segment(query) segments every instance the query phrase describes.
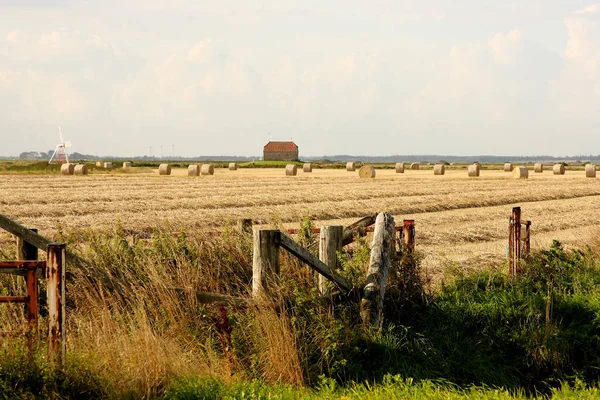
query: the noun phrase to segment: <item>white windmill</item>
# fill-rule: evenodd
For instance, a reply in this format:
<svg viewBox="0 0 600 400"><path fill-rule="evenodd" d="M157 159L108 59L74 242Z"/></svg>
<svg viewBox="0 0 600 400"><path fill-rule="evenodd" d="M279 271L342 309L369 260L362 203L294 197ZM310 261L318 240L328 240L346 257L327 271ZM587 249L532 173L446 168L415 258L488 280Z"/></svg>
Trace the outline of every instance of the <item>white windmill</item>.
<svg viewBox="0 0 600 400"><path fill-rule="evenodd" d="M60 142L56 147L54 152L49 161L48 164L50 164L54 161L55 163L60 164L69 163L68 154L66 149L71 147L71 142L69 141L65 142L63 138L62 131L59 125L58 130L59 130Z"/></svg>

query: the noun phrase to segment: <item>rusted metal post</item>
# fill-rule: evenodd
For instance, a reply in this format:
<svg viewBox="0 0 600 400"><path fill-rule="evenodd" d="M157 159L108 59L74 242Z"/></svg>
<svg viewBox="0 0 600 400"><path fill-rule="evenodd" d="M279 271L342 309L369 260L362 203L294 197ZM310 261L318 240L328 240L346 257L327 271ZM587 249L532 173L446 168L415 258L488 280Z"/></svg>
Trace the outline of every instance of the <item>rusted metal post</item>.
<svg viewBox="0 0 600 400"><path fill-rule="evenodd" d="M395 225L393 217L386 213L382 213L377 216L371 251L370 265L367 274L367 283L364 289L360 307L360 314L364 325L367 326L379 327L381 323L383 314L383 305L389 270L395 253Z"/></svg>
<svg viewBox="0 0 600 400"><path fill-rule="evenodd" d="M47 262L46 273L48 317L49 330L48 333L48 358L51 363L57 363L61 366L64 366L66 351L66 289L65 285L66 259L66 246L63 244L50 243L47 248Z"/></svg>
<svg viewBox="0 0 600 400"><path fill-rule="evenodd" d="M402 236L404 250L403 248L403 254L406 254L412 257L414 251L415 245L415 225L414 220L403 220Z"/></svg>
<svg viewBox="0 0 600 400"><path fill-rule="evenodd" d="M254 229L253 236L253 266L252 293L254 297L269 293L273 283L277 281L280 272L279 257L280 230L276 230Z"/></svg>
<svg viewBox="0 0 600 400"><path fill-rule="evenodd" d="M25 279L28 296L33 297L29 292L35 290L35 304L33 304L31 300L24 305L30 331L32 327L37 324L38 306L37 299L37 278L34 270L29 270L25 276ZM38 248L27 242L20 236L15 236L16 240L16 260L31 261L38 260ZM37 234L39 232L34 228L29 230ZM34 309L30 308L34 305ZM28 341L31 345L31 340Z"/></svg>
<svg viewBox="0 0 600 400"><path fill-rule="evenodd" d="M339 266L338 254L342 249L343 234L344 228L343 226L325 226L321 228L319 246L319 259L329 267L332 271L336 271ZM327 296L329 293L327 280L320 273L318 276L318 284L319 290L322 296Z"/></svg>
<svg viewBox="0 0 600 400"><path fill-rule="evenodd" d="M526 259L530 256L531 248L531 228L532 222L531 220L527 220L525 224L525 233L524 246L524 250L523 252Z"/></svg>
<svg viewBox="0 0 600 400"><path fill-rule="evenodd" d="M521 271L520 261L521 259L521 207L514 207L509 221L509 275L512 277L516 277Z"/></svg>

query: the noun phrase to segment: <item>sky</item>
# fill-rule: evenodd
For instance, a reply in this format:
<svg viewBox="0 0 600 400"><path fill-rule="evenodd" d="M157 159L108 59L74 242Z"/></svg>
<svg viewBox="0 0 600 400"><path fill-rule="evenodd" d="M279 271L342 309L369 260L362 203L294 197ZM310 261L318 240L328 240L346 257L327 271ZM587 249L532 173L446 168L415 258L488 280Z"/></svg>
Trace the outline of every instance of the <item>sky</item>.
<svg viewBox="0 0 600 400"><path fill-rule="evenodd" d="M293 0L213 1L155 0L105 1L45 0L0 0L0 157L27 151L49 151L59 142L58 125L78 153L121 156L161 155L192 156L205 155L258 156L268 140L292 140L299 145L300 156L426 154L459 155L549 155L558 156L600 154L600 2L577 0Z"/></svg>

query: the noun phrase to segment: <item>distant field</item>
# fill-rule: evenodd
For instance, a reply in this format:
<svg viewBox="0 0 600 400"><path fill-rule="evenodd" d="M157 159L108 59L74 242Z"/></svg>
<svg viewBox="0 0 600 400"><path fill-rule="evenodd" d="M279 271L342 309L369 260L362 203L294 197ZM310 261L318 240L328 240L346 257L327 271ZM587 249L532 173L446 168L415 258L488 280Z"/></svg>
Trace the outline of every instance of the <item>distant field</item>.
<svg viewBox="0 0 600 400"><path fill-rule="evenodd" d="M513 205L523 206L523 218L533 220L533 247L548 245L553 238L572 246L578 246L581 240L586 241L600 223L600 183L598 179L586 179L583 171L568 170L565 176L553 176L550 170L538 175L530 171L530 180L520 181L511 179L511 174L496 170L483 170L480 178L467 178L465 169L449 169L444 176L434 176L431 169L398 174L389 169L378 170L376 179L359 179L357 174L340 169L315 169L310 175L299 171L297 177L285 177L282 169L242 169L235 171L217 168L214 176L188 177L186 168L174 168L171 176L159 176L156 169L145 167L130 173L97 171L85 177L50 174L15 173L0 175L0 212L28 226L38 228L43 235L54 236L59 225L64 229L77 228L105 229L112 227L118 220L125 229L134 232L150 231L167 220L175 230L187 229L216 230L241 218L251 218L261 224L279 223L285 226L295 226L306 216L313 218L317 226L325 224L347 224L360 217L378 211L390 211L399 223L404 219L415 219L417 228L417 248L425 257L423 262L429 274L436 275L444 269L458 267L466 269L500 265L504 261L508 218ZM1 232L0 241L12 240L6 233Z"/></svg>

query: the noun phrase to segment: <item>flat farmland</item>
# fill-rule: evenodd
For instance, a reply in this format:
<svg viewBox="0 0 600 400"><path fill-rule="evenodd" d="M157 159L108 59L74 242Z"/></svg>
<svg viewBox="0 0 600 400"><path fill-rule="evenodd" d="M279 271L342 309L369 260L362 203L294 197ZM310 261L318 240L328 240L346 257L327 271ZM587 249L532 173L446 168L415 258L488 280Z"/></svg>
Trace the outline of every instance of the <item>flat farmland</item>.
<svg viewBox="0 0 600 400"><path fill-rule="evenodd" d="M157 170L129 173L95 173L85 176L38 175L20 174L0 175L0 212L27 226L38 228L41 234L54 237L59 226L63 229L111 229L118 220L123 228L132 232L147 232L168 222L173 230L218 230L243 218L251 218L266 227L274 223L287 227L296 227L305 216L311 217L317 226L328 224L348 224L358 218L379 211L389 211L399 224L404 219L415 219L417 232L417 249L423 256L423 265L429 273L436 275L448 268L474 269L500 265L504 262L508 228L508 217L514 205L523 207L523 218L533 220L532 243L533 248L549 245L552 239L557 239L569 246L577 247L586 243L600 225L600 179L586 179L584 171L567 171L566 175L556 177L550 170L538 175L531 171L529 180L513 180L512 174L496 170L483 170L480 178L468 178L465 170L448 170L444 176L434 176L432 170L406 171L403 175L387 169L378 170L376 179L359 179L356 171L314 169L312 173L299 172L296 177L285 177L283 169L240 169L236 171L216 168L214 176L188 177L186 169L174 169L171 176L159 176ZM0 244L12 240L9 235L1 231Z"/></svg>

